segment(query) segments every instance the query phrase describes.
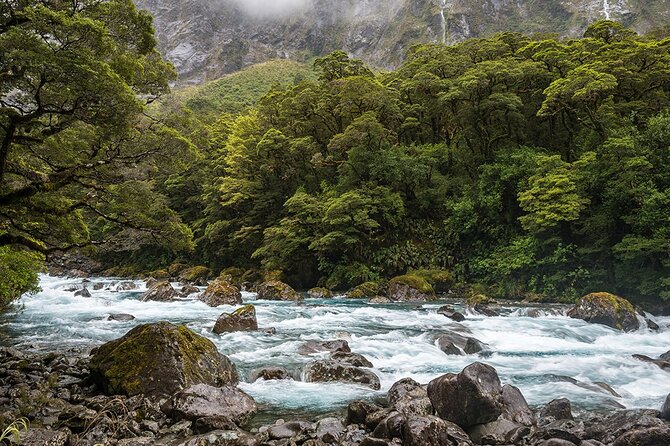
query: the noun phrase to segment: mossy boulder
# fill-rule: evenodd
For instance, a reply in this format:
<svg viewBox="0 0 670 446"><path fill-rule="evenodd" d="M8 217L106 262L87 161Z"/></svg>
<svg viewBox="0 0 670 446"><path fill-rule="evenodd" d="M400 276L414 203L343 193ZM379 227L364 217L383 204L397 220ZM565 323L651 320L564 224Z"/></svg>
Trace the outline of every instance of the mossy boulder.
<svg viewBox="0 0 670 446"><path fill-rule="evenodd" d="M236 310L232 313L223 313L217 320L213 329L214 333L219 334L227 332L246 331L254 331L258 329L255 307L249 304Z"/></svg>
<svg viewBox="0 0 670 446"><path fill-rule="evenodd" d="M190 267L188 266L190 265L183 263L182 263L177 262L173 263L167 267L167 271L170 275L172 277L178 277L181 272Z"/></svg>
<svg viewBox="0 0 670 446"><path fill-rule="evenodd" d="M414 270L409 274L420 277L426 280L433 288L436 293L446 293L450 291L454 285L455 281L451 272L446 270L438 269L423 269L419 270Z"/></svg>
<svg viewBox="0 0 670 446"><path fill-rule="evenodd" d="M203 286L207 284L207 280L211 275L211 270L204 266L195 266L190 268L185 269L180 272L178 277L180 282Z"/></svg>
<svg viewBox="0 0 670 446"><path fill-rule="evenodd" d="M317 288L311 288L307 293L310 298L323 299L328 299L333 297L333 295L331 291L327 288L319 287L315 287Z"/></svg>
<svg viewBox="0 0 670 446"><path fill-rule="evenodd" d="M573 308L567 313L570 317L584 320L588 322L606 325L610 327L625 331L633 331L638 329L640 325L634 306L627 300L609 293L603 292L589 294L581 298Z"/></svg>
<svg viewBox="0 0 670 446"><path fill-rule="evenodd" d="M358 299L373 298L379 296L383 294L383 288L380 283L376 282L366 282L362 284L355 287L347 292L346 295L347 298Z"/></svg>
<svg viewBox="0 0 670 446"><path fill-rule="evenodd" d="M132 396L141 394L151 396L170 395L196 384L206 384L214 386L235 385L239 380L237 371L233 363L225 356L220 353L211 341L193 332L186 327L164 322L137 326L122 337L104 344L91 352L90 367L92 380L106 393L111 395L120 394Z"/></svg>
<svg viewBox="0 0 670 446"><path fill-rule="evenodd" d="M258 294L258 299L281 301L298 301L302 300L302 296L293 289L292 287L285 283L278 280L269 280L258 285L256 290Z"/></svg>
<svg viewBox="0 0 670 446"><path fill-rule="evenodd" d="M264 281L260 272L254 269L244 269L237 267L228 267L220 272L219 278L220 277L224 278L242 290L247 290L256 284Z"/></svg>
<svg viewBox="0 0 670 446"><path fill-rule="evenodd" d="M167 270L161 269L153 271L149 273L149 277L153 278L157 280L167 280L171 277Z"/></svg>
<svg viewBox="0 0 670 446"><path fill-rule="evenodd" d="M398 276L389 281L387 296L393 301L403 302L414 301L430 301L435 299L435 293L431 285L423 278L419 276L410 274L406 275Z"/></svg>
<svg viewBox="0 0 670 446"><path fill-rule="evenodd" d="M179 295L169 282L154 282L151 286L140 298L141 301L150 301L169 302L174 300Z"/></svg>
<svg viewBox="0 0 670 446"><path fill-rule="evenodd" d="M200 300L212 307L216 307L222 305L238 305L242 303L241 293L239 289L223 277L220 277L209 284L209 285L200 297Z"/></svg>

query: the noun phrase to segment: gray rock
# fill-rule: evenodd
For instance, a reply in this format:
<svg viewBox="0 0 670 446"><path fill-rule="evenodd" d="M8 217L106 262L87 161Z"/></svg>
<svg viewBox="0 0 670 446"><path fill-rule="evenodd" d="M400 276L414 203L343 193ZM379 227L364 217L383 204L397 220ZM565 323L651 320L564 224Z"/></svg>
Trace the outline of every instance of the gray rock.
<svg viewBox="0 0 670 446"><path fill-rule="evenodd" d="M502 387L502 399L504 407L502 417L509 420L524 426L533 426L536 422L535 415L528 405L524 397L518 388L511 385L507 384Z"/></svg>
<svg viewBox="0 0 670 446"><path fill-rule="evenodd" d="M414 417L407 419L403 431L403 445L408 446L472 446L473 443L465 432L455 424L444 420L436 416L429 415L421 417Z"/></svg>
<svg viewBox="0 0 670 446"><path fill-rule="evenodd" d="M109 321L116 321L125 322L130 321L135 319L135 316L131 315L132 314L118 313L114 313L109 315L110 316L106 319Z"/></svg>
<svg viewBox="0 0 670 446"><path fill-rule="evenodd" d="M433 414L434 410L431 402L427 395L427 391L417 382L410 378L405 378L395 383L394 383L387 394L387 398L390 404L400 413L408 417L420 417Z"/></svg>
<svg viewBox="0 0 670 446"><path fill-rule="evenodd" d="M349 365L349 364L331 360L318 360L307 365L304 370L305 382L346 382L364 385L376 390L381 389L379 378L376 374L369 370Z"/></svg>
<svg viewBox="0 0 670 446"><path fill-rule="evenodd" d="M26 433L21 435L20 444L23 446L65 446L69 442L70 432L67 428L55 431L53 430L37 428L30 428Z"/></svg>
<svg viewBox="0 0 670 446"><path fill-rule="evenodd" d="M289 439L305 433L314 430L314 426L312 423L305 421L291 421L272 426L267 431L269 438L274 440Z"/></svg>
<svg viewBox="0 0 670 446"><path fill-rule="evenodd" d="M298 348L297 352L302 355L308 355L321 352L352 352L346 340L339 340L319 341L311 340L306 342Z"/></svg>
<svg viewBox="0 0 670 446"><path fill-rule="evenodd" d="M214 325L213 332L217 334L241 331L254 331L258 329L255 308L253 305L249 304L236 310L232 313L225 313L221 314Z"/></svg>
<svg viewBox="0 0 670 446"><path fill-rule="evenodd" d="M193 420L205 417L221 417L226 418L238 425L244 425L257 413L257 405L252 398L241 390L231 386L215 387L204 384L197 384L177 393L172 399L169 411L173 418Z"/></svg>
<svg viewBox="0 0 670 446"><path fill-rule="evenodd" d="M316 425L316 434L317 438L325 443L338 443L341 437L342 438L346 428L340 419L330 417L332 418L325 418L318 421Z"/></svg>
<svg viewBox="0 0 670 446"><path fill-rule="evenodd" d="M82 288L84 289L79 290L74 293L75 296L79 296L88 298L92 296L90 292L87 288Z"/></svg>
<svg viewBox="0 0 670 446"><path fill-rule="evenodd" d="M116 291L129 291L136 290L137 286L134 282L130 281L124 281L119 283L116 287Z"/></svg>
<svg viewBox="0 0 670 446"><path fill-rule="evenodd" d="M169 282L157 282L142 295L140 299L142 301L148 301L169 302L174 300L178 295L177 293Z"/></svg>
<svg viewBox="0 0 670 446"><path fill-rule="evenodd" d="M670 393L666 398L665 402L664 403L661 408L660 418L670 421Z"/></svg>
<svg viewBox="0 0 670 446"><path fill-rule="evenodd" d="M252 371L249 376L249 382L254 382L259 379L270 380L281 380L290 378L289 372L285 368L281 367L266 367Z"/></svg>
<svg viewBox="0 0 670 446"><path fill-rule="evenodd" d="M330 359L348 364L353 366L362 367L372 368L373 364L366 358L362 355L357 353L340 351L336 351L330 355Z"/></svg>
<svg viewBox="0 0 670 446"><path fill-rule="evenodd" d="M461 322L465 320L465 316L461 313L457 311L449 305L441 306L437 311L437 313L449 318L457 322Z"/></svg>
<svg viewBox="0 0 670 446"><path fill-rule="evenodd" d="M557 420L573 420L574 418L571 411L571 404L569 400L565 398L559 398L551 401L540 410L540 418L543 419L543 423L546 423Z"/></svg>
<svg viewBox="0 0 670 446"><path fill-rule="evenodd" d="M460 374L446 374L431 381L428 385L427 392L431 402L437 413L443 419L455 423L462 428L467 428L475 425L494 421L501 415L503 407L502 394L502 388L496 370L491 366L476 362L466 367Z"/></svg>
<svg viewBox="0 0 670 446"><path fill-rule="evenodd" d="M530 429L522 427L521 425L512 421L502 418L486 423L473 426L467 430L469 437L477 444L492 444L501 445L513 443L514 438L519 435L517 431L521 428L525 428L525 434L530 433Z"/></svg>
<svg viewBox="0 0 670 446"><path fill-rule="evenodd" d="M666 426L658 426L647 428L641 428L626 432L617 438L614 442L613 446L665 446L670 445L670 427Z"/></svg>

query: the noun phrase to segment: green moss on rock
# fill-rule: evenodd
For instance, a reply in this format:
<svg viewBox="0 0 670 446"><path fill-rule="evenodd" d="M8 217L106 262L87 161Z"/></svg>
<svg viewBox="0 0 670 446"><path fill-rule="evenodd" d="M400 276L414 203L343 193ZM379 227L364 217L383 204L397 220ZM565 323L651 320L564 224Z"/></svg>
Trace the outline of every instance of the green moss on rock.
<svg viewBox="0 0 670 446"><path fill-rule="evenodd" d="M620 330L629 331L635 330L639 328L639 321L634 307L628 300L612 294L604 292L595 292L587 295L581 298L577 303L567 314L571 317L581 319L593 323L597 323L609 326Z"/></svg>
<svg viewBox="0 0 670 446"><path fill-rule="evenodd" d="M438 269L423 269L419 270L414 270L410 272L411 275L420 277L427 281L437 293L446 293L454 286L455 281L451 272L446 270Z"/></svg>
<svg viewBox="0 0 670 446"><path fill-rule="evenodd" d="M346 293L346 298L358 299L373 298L377 296L381 295L383 290L381 284L377 282L366 282L362 284L355 287Z"/></svg>
<svg viewBox="0 0 670 446"><path fill-rule="evenodd" d="M424 278L420 276L413 274L406 274L408 275L397 276L390 280L389 284L402 284L414 289L424 294L433 294L434 291L430 283Z"/></svg>
<svg viewBox="0 0 670 446"><path fill-rule="evenodd" d="M230 360L219 352L211 341L193 332L184 326L179 326L165 322L137 326L121 338L107 343L92 351L90 363L91 377L107 394L142 395L169 395L195 384L202 383L217 386L237 383L239 378L235 367Z"/></svg>
<svg viewBox="0 0 670 446"><path fill-rule="evenodd" d="M210 269L204 266L193 266L195 267L188 268L184 270L179 273L179 278L181 281L190 282L203 281L210 277L211 273Z"/></svg>

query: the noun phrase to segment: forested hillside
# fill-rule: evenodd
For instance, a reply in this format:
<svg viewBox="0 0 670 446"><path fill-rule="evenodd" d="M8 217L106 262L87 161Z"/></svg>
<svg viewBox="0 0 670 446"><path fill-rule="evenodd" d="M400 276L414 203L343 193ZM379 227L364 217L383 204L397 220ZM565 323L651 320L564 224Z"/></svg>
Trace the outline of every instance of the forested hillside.
<svg viewBox="0 0 670 446"><path fill-rule="evenodd" d="M668 112L670 81L670 40L656 36L641 37L615 22L595 22L581 39L533 39L518 33L503 33L487 39L471 39L455 46L425 45L414 47L399 70L378 75L340 51L315 61L319 78L273 89L253 111L239 115L222 114L216 123L201 130L208 135L201 145L202 158L187 170L166 177L162 187L172 206L193 229L197 247L191 259L218 269L232 266L282 271L293 284L304 287L318 283L339 289L417 268L449 268L463 281L487 284L495 295L517 297L533 293L570 298L592 290L606 289L632 297L670 297L670 116Z"/></svg>

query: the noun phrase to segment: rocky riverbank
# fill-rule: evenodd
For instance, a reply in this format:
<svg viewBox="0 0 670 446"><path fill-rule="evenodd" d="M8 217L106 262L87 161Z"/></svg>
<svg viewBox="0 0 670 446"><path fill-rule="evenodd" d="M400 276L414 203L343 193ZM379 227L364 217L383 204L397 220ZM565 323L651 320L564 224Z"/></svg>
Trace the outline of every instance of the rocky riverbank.
<svg viewBox="0 0 670 446"><path fill-rule="evenodd" d="M352 400L341 416L318 419L276 420L273 424L249 428L258 407L251 397L236 387L239 377L234 364L209 341L184 327L166 323L139 325L123 337L93 350L90 357L74 354L30 354L11 348L0 348L0 422L3 426L22 416L29 421L30 429L22 437L21 445L222 445L229 446L330 445L356 446L421 445L468 446L476 444L541 446L670 445L670 403L660 410L624 410L574 417L568 400L558 398L541 408L531 409L518 388L501 382L495 368L480 362L474 362L459 373L439 376L425 384L408 378L400 380L390 388L385 401ZM366 386L366 358L349 351L345 342L305 343L305 353L331 351L329 359L315 362L313 374L336 381L362 377L360 383ZM285 378L283 371L266 369L258 372L258 379Z"/></svg>

